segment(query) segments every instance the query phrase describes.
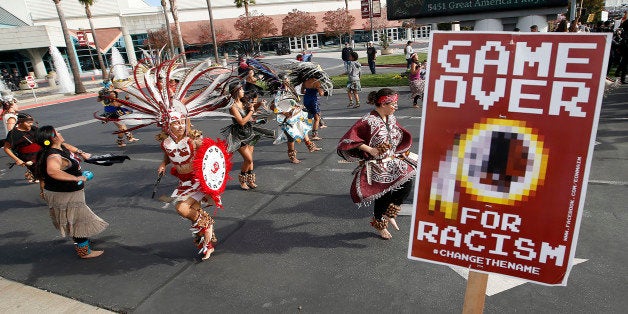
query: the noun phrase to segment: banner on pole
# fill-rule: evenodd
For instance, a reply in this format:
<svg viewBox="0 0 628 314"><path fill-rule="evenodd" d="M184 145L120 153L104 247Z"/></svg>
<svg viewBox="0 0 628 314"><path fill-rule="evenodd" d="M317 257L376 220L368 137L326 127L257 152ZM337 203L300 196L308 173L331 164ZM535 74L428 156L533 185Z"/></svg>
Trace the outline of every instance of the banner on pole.
<svg viewBox="0 0 628 314"><path fill-rule="evenodd" d="M83 31L79 31L76 33L77 39L79 46L87 46L88 44L88 40L86 34L87 33Z"/></svg>
<svg viewBox="0 0 628 314"><path fill-rule="evenodd" d="M476 271L501 274L549 285L566 285L576 246L603 92L610 37L604 34L528 33L434 32L432 37L419 149L420 158L408 255L410 259L465 267Z"/></svg>
<svg viewBox="0 0 628 314"><path fill-rule="evenodd" d="M362 19L366 19L370 18L370 5L369 0L361 0L361 15Z"/></svg>

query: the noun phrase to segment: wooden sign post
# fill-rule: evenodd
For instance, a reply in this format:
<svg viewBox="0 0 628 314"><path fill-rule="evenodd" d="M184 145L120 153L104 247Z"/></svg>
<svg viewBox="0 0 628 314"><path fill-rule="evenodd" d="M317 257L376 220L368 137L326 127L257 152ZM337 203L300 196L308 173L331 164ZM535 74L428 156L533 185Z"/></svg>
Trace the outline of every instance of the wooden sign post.
<svg viewBox="0 0 628 314"><path fill-rule="evenodd" d="M478 314L483 313L488 278L488 274L473 271L469 271L469 273L465 295L463 309L462 314Z"/></svg>

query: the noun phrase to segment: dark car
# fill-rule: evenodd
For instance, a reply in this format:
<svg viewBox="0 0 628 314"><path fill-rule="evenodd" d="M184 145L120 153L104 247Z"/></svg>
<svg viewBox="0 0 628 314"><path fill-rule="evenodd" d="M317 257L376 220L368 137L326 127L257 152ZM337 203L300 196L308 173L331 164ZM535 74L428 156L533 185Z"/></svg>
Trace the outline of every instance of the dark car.
<svg viewBox="0 0 628 314"><path fill-rule="evenodd" d="M280 43L278 45L277 43L276 51L277 55L283 55L290 54L291 52L289 48L286 44Z"/></svg>

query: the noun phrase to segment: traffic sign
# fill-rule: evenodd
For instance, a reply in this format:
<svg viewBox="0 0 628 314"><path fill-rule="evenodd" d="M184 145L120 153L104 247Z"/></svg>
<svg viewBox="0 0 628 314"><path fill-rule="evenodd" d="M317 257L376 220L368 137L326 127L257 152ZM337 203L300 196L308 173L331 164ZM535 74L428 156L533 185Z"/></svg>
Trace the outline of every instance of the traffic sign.
<svg viewBox="0 0 628 314"><path fill-rule="evenodd" d="M78 31L76 34L79 46L87 46L87 37L85 32L83 31Z"/></svg>
<svg viewBox="0 0 628 314"><path fill-rule="evenodd" d="M36 84L36 82L35 82L33 77L29 75L30 76L26 76L25 79L27 82L27 86L28 84L29 88L35 88Z"/></svg>

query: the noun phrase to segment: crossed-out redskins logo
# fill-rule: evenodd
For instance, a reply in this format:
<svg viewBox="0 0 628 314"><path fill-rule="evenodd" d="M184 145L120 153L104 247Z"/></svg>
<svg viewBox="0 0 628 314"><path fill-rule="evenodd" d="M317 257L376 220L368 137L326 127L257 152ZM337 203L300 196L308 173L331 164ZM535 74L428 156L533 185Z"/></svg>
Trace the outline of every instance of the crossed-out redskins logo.
<svg viewBox="0 0 628 314"><path fill-rule="evenodd" d="M430 191L429 210L434 211L438 209L445 214L446 219L457 219L459 196L462 191L477 201L512 206L534 194L538 186L544 183L549 150L544 147L543 139L537 130L526 127L524 121L501 119L483 119L482 123L477 123L464 134L460 135L446 155L440 162L438 171L433 173Z"/></svg>

